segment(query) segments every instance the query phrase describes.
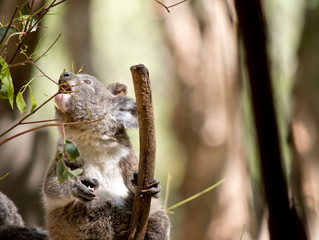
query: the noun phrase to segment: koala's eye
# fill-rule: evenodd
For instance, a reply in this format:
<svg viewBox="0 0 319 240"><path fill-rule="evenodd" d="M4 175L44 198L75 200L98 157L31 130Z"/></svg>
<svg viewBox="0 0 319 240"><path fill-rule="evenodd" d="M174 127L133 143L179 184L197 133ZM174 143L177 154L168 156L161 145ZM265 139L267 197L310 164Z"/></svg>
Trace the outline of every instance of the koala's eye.
<svg viewBox="0 0 319 240"><path fill-rule="evenodd" d="M91 81L89 80L84 80L84 83L87 84L91 84Z"/></svg>

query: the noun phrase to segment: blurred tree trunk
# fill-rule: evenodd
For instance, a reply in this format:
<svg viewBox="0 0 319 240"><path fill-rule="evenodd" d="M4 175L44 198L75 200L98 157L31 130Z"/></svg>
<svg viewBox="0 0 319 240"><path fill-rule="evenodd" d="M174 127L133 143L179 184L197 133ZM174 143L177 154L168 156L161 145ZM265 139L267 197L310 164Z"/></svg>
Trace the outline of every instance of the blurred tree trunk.
<svg viewBox="0 0 319 240"><path fill-rule="evenodd" d="M67 26L68 30L67 33L71 55L71 58L74 62L75 72L83 65L83 72L94 75L94 71L92 63L92 59L91 34L90 29L91 31L90 9L91 1L83 0L67 0Z"/></svg>
<svg viewBox="0 0 319 240"><path fill-rule="evenodd" d="M318 66L319 58L319 33L318 29L319 15L319 5L306 9L305 16L305 22L299 50L299 64L296 76L296 83L294 88L295 104L295 110L293 124L294 142L296 147L297 153L296 157L299 161L295 163L297 169L301 169L300 174L303 192L303 198L305 202L309 225L311 239L319 239L319 189L318 185L319 179L319 147L319 126L319 70ZM298 192L298 182L295 186L295 192ZM302 205L298 201L295 206Z"/></svg>
<svg viewBox="0 0 319 240"><path fill-rule="evenodd" d="M46 162L44 160L48 158L46 149L47 149L48 140L46 132L42 131L43 132L31 133L13 140L0 147L0 177L10 171L10 175L0 182L0 190L9 196L17 205L27 225L42 225L42 208L40 198L40 188L45 169ZM21 118L16 106L14 112L11 108L8 102L2 100L0 103L0 119L1 133L10 127ZM29 63L28 65L15 67L10 69L15 89L15 93L25 84L29 81L32 67ZM20 0L14 1L0 0L0 10L1 22L3 16L4 24L9 23L11 17L17 5L21 7L27 0ZM34 32L25 43L28 48L28 54L32 53L34 48L38 42L39 38L38 32ZM10 60L17 46L17 36L12 38L7 46L7 61ZM29 126L24 125L12 131L9 135L29 129ZM18 54L12 64L25 60L25 56ZM38 8L42 1L35 1L34 9Z"/></svg>
<svg viewBox="0 0 319 240"><path fill-rule="evenodd" d="M179 138L180 143L187 153L185 177L181 191L182 199L186 198L212 185L222 178L226 178L226 183L209 193L183 206L185 210L181 226L179 239L190 239L194 240L205 239L239 239L245 224L245 239L253 239L255 235L251 212L249 208L251 204L251 190L243 146L241 114L241 84L238 69L238 48L236 18L232 1L215 0L217 1L191 1L172 9L172 14L164 21L164 26L173 57L177 88L176 87L177 101L174 117L174 128Z"/></svg>

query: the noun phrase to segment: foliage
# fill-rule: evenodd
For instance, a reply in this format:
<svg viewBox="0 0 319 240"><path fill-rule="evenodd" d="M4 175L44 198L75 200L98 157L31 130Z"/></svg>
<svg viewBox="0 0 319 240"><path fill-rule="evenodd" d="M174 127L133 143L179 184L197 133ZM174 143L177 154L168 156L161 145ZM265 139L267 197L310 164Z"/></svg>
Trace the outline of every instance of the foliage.
<svg viewBox="0 0 319 240"><path fill-rule="evenodd" d="M64 160L65 156L66 157L68 161L76 161L76 158L80 156L79 150L78 149L75 143L70 140L66 139L65 138L65 143L63 153L58 153L57 158L58 158L58 162L56 168L56 172L58 179L59 183L62 185L68 178L69 177L74 179L77 180L77 175L81 174L83 171L83 169L78 169L72 170L68 167L67 166Z"/></svg>
<svg viewBox="0 0 319 240"><path fill-rule="evenodd" d="M29 0L24 4L19 11L17 6L14 12L9 23L5 25L0 23L0 100L8 100L12 109L14 109L15 104L21 113L28 113L28 108L23 95L28 87L31 101L30 112L18 122L4 132L0 134L0 138L6 135L18 126L24 124L33 124L54 121L57 119L32 122L24 122L28 118L45 105L58 94L62 91L59 88L59 91L38 107L30 85L33 79L19 89L15 96L14 81L11 76L10 69L14 67L27 64L31 64L45 76L49 80L58 85L58 83L48 77L36 64L36 62L46 55L59 38L60 34L49 48L43 54L38 54L38 48L43 37L39 41L37 45L31 54L27 55L28 46L24 44L27 38L34 32L38 30L39 24L43 18L49 11L53 7L62 3L66 0L58 1L54 0L49 4L44 4L39 10L35 11L32 9L34 2L33 0L29 5ZM71 170L64 162L64 157L70 161L75 161L79 155L79 151L75 144L72 141L65 139L65 146L63 152L58 154L57 176L61 184L70 177L76 179L76 176L82 173L82 169ZM45 124L20 133L0 141L0 146L16 137L20 136L29 132L37 130L41 128L52 126L62 126L63 129L65 124ZM12 57L8 60L7 57L8 55L6 46L16 35L18 36L17 41L17 46L12 53ZM25 60L14 64L12 64L18 54L25 56ZM18 13L18 17L16 17L17 11ZM97 121L89 121L91 123Z"/></svg>

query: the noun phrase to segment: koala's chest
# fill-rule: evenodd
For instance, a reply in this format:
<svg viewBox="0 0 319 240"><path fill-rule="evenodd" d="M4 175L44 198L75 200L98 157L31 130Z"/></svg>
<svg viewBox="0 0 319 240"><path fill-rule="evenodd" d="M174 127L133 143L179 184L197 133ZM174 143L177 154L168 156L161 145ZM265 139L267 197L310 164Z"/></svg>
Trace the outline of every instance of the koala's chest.
<svg viewBox="0 0 319 240"><path fill-rule="evenodd" d="M122 170L119 166L119 158L112 158L98 159L94 159L94 161L86 161L83 167L84 171L82 174L90 178L94 178L98 180L99 184L99 188L95 192L99 200L94 200L92 203L92 207L99 207L107 201L119 206L123 205L125 200L129 193L128 189L125 184L122 174Z"/></svg>

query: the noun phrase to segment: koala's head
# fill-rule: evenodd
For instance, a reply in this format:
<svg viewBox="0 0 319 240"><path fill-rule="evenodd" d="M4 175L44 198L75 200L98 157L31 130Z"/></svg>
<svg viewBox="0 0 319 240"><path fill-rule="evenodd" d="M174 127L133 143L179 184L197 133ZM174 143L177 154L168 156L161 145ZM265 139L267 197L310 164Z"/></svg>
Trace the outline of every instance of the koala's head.
<svg viewBox="0 0 319 240"><path fill-rule="evenodd" d="M88 129L94 133L100 133L104 135L113 135L125 129L138 127L136 101L126 96L126 86L118 83L109 85L108 87L104 87L96 78L86 74L80 74L74 75L70 72L66 72L61 75L59 82L60 86L60 93L55 97L55 101L58 108L56 112L57 118L59 118L61 122L83 122L92 121L103 118L99 124L84 124L68 125L68 130L80 130L82 131Z"/></svg>

